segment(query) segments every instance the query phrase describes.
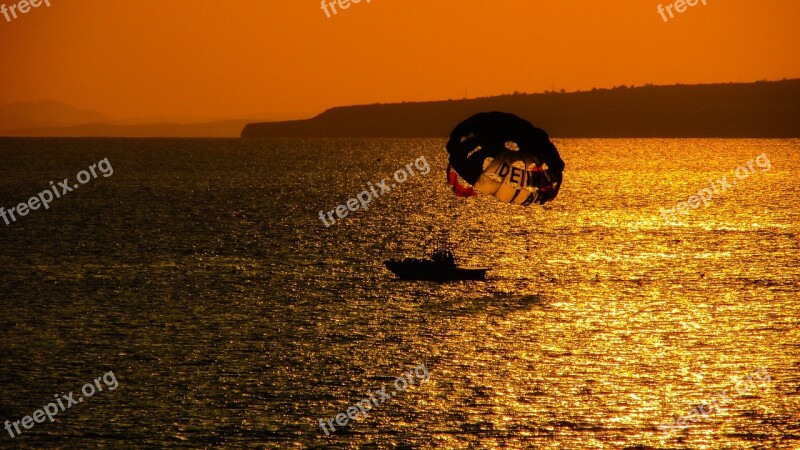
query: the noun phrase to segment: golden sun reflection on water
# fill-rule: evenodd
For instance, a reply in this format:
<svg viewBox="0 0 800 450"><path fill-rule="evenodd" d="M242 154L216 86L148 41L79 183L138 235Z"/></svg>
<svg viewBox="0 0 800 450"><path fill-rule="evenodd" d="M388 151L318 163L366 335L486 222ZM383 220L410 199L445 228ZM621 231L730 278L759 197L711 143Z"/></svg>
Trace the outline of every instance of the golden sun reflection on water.
<svg viewBox="0 0 800 450"><path fill-rule="evenodd" d="M771 448L795 448L798 413L797 378L797 206L787 199L800 186L795 175L800 163L797 145L773 148L771 171L754 175L745 189L722 194L707 207L695 210L683 223L667 226L658 211L694 194L709 178L732 170L758 153L747 143L717 140L706 148L724 155L709 165L706 155L694 153L692 141L597 141L566 140L559 145L567 165L563 192L552 204L526 212L485 199L455 205L448 199L447 215L428 207L419 220L443 223L435 232L447 234L470 265L494 265L487 284L426 286L432 292L425 302L439 302L432 324L453 313L458 319L426 336L446 336L438 346L416 338L414 346L425 347L437 363L432 366L433 393L425 392L425 433L442 448L466 448L468 441L481 448L613 448L637 445L680 448L750 448L753 440ZM665 433L658 428L688 414L692 408L763 368L772 380L753 392L732 396L728 405L688 425ZM651 155L651 147L660 149L652 154L693 155L686 159ZM628 170L607 170L618 165L622 154ZM403 293L389 298L408 299Z"/></svg>
<svg viewBox="0 0 800 450"><path fill-rule="evenodd" d="M797 301L800 266L800 142L793 140L555 140L567 165L560 197L546 207L514 208L484 197L462 202L446 190L443 140L380 140L200 141L182 140L65 141L57 159L46 143L32 142L29 153L0 152L14 167L0 188L16 199L29 195L31 180L58 176L60 167L74 167L109 156L115 177L72 194L54 208L0 234L4 311L1 379L14 388L0 394L6 417L22 417L52 394L113 368L121 389L23 437L31 447L137 444L271 448L548 448L557 449L654 448L797 449L800 442L800 308ZM418 255L431 237L449 237L465 264L493 266L486 282L397 282L381 263L387 258ZM318 211L334 207L422 154L433 168L328 229L319 222ZM770 156L771 170L757 172L673 224L665 223L659 209L673 207L762 152ZM406 389L327 437L318 422L335 416L421 363L428 367L430 382ZM704 418L665 433L661 428L725 391L729 400ZM763 368L770 380L739 394L736 384Z"/></svg>

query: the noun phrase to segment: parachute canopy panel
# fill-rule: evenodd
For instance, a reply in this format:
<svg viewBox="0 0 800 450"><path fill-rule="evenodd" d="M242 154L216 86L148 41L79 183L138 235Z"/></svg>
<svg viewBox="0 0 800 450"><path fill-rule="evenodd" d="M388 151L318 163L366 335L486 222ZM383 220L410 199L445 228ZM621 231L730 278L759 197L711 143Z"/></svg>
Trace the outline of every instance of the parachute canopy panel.
<svg viewBox="0 0 800 450"><path fill-rule="evenodd" d="M543 204L555 198L561 186L564 163L555 147L549 139L547 133L515 115L501 112L489 112L478 114L460 123L453 131L447 144L447 150L449 154L448 181L457 196L466 197L476 195L476 191L486 195L491 195L503 202L527 206L534 203ZM461 184L459 177L468 185Z"/></svg>

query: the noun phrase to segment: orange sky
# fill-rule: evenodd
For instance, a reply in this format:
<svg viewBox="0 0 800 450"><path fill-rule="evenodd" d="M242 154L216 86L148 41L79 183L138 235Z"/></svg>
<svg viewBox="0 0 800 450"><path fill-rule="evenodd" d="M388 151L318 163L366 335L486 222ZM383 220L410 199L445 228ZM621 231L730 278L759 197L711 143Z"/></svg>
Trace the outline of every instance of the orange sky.
<svg viewBox="0 0 800 450"><path fill-rule="evenodd" d="M458 98L514 92L540 92L550 88L571 90L628 85L749 81L800 77L800 0L708 0L708 6L699 4L665 23L655 8L666 0L374 0L357 4L328 19L317 0L50 0L52 6L36 8L9 23L0 14L0 103L48 99L102 112L112 117L246 118L256 113L277 114L316 113L335 105ZM0 0L0 4L12 5L14 0Z"/></svg>

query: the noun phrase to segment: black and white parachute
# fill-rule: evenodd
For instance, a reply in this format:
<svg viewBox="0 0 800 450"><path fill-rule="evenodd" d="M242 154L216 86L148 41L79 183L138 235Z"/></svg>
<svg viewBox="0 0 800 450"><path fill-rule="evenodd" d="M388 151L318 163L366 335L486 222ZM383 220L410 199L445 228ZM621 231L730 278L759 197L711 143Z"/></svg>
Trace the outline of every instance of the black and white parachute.
<svg viewBox="0 0 800 450"><path fill-rule="evenodd" d="M557 195L562 183L562 175L565 164L546 132L513 114L498 112L478 113L454 127L446 147L450 157L447 171L448 181L457 197L470 197L480 193L493 196L502 202L528 206L534 203L543 204L554 199ZM459 180L459 176L464 181L466 185Z"/></svg>

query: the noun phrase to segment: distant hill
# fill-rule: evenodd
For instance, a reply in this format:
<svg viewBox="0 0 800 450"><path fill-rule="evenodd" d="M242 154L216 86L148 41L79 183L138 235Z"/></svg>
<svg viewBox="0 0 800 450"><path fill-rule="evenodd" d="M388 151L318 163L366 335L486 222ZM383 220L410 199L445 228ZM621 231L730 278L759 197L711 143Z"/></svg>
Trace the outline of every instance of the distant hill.
<svg viewBox="0 0 800 450"><path fill-rule="evenodd" d="M37 101L35 102L25 102L0 105L0 134L11 134L12 130L23 128L54 127L72 126L85 123L105 123L112 122L109 118L97 112L76 108L60 102L48 101Z"/></svg>
<svg viewBox="0 0 800 450"><path fill-rule="evenodd" d="M214 120L200 121L196 119L173 117L155 117L120 120L115 120L97 112L76 108L64 103L52 101L37 101L0 105L0 136L67 137L239 137L242 129L247 123L256 120L272 120L280 118L308 117L312 114L289 113L278 116L274 114L254 114L248 119Z"/></svg>
<svg viewBox="0 0 800 450"><path fill-rule="evenodd" d="M622 87L570 93L518 94L466 100L365 105L332 108L311 119L248 124L240 133L243 138L266 137L446 137L457 123L477 112L497 110L518 114L555 137L682 137L781 138L800 137L800 79L779 81L729 84Z"/></svg>
<svg viewBox="0 0 800 450"><path fill-rule="evenodd" d="M247 120L229 120L204 123L159 123L135 125L92 123L62 127L23 128L12 130L5 134L16 136L56 137L163 137L167 138L178 137L194 138L205 137L238 137L242 129L248 122Z"/></svg>

